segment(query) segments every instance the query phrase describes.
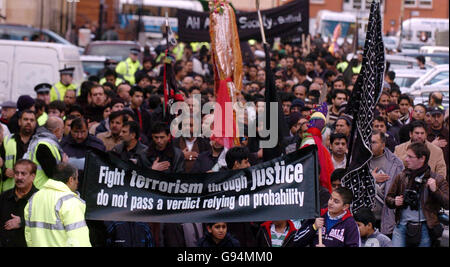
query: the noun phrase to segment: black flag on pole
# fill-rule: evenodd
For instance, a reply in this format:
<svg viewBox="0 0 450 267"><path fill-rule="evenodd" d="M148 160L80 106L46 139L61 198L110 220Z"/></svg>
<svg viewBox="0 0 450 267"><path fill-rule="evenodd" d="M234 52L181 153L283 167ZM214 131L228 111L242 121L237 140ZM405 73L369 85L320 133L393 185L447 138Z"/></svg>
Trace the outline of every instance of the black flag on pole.
<svg viewBox="0 0 450 267"><path fill-rule="evenodd" d="M272 148L263 148L263 158L264 162L280 156L284 153L283 148L282 141L285 136L288 136L288 128L279 100L277 90L275 85L274 78L272 71L270 67L270 50L267 43L264 44L265 56L265 70L266 74L265 89L265 97L266 107L265 105L266 115L267 129L271 129L270 121L270 117L274 115L278 117L278 141L276 147ZM278 103L276 112L271 110L270 103L274 102Z"/></svg>
<svg viewBox="0 0 450 267"><path fill-rule="evenodd" d="M379 0L374 0L371 5L370 14L364 49L362 68L357 80L345 113L353 116L353 122L349 150L350 152L348 157L347 171L342 180L343 186L352 190L353 195L352 212L364 207L372 208L374 206L375 188L374 181L369 168L369 162L373 155L371 149L372 123L374 118L374 111L382 91L382 86L384 77L385 63L384 47L381 28L382 22L380 12L380 4Z"/></svg>

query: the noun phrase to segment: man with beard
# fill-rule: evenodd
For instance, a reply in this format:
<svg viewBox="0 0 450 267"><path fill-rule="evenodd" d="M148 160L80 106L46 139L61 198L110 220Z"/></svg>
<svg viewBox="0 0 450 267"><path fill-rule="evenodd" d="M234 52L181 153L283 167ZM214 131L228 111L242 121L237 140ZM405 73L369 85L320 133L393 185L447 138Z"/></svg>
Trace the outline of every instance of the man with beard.
<svg viewBox="0 0 450 267"><path fill-rule="evenodd" d="M375 199L375 208L372 210L376 220L375 227L379 229L381 233L391 237L395 224L394 215L393 210L388 208L385 204L385 199L389 189L395 177L403 171L404 166L401 160L397 157L388 149L386 149L386 135L381 131L374 130L371 139L371 148L373 156L369 163L370 169L374 180L376 192Z"/></svg>
<svg viewBox="0 0 450 267"><path fill-rule="evenodd" d="M391 133L387 131L387 123L385 118L381 116L378 116L374 118L372 125L373 130L379 131L383 133L384 134L386 139L385 146L392 152L394 152L395 148L399 143L392 135ZM409 136L409 132L408 130L408 134Z"/></svg>
<svg viewBox="0 0 450 267"><path fill-rule="evenodd" d="M94 136L88 133L87 122L82 118L77 118L72 121L71 126L70 135L64 137L61 142L61 146L63 150L67 155L69 157L68 162L79 170L79 177L83 178L84 162L87 152L91 149L97 149L105 152L105 147L101 140ZM79 179L80 188L82 188L83 179Z"/></svg>
<svg viewBox="0 0 450 267"><path fill-rule="evenodd" d="M435 107L430 110L430 112L432 119L432 124L428 125L427 132L427 140L433 144L441 148L443 152L446 165L449 170L449 147L448 143L449 137L449 131L444 126L444 111L438 107Z"/></svg>
<svg viewBox="0 0 450 267"><path fill-rule="evenodd" d="M148 148L147 146L143 144L139 141L140 133L140 129L138 124L134 121L127 121L124 122L120 132L120 137L122 140L122 142L114 147L112 151L118 154L122 160L127 161L132 161L136 165L143 168L141 156L145 155Z"/></svg>
<svg viewBox="0 0 450 267"><path fill-rule="evenodd" d="M207 151L200 153L191 170L191 173L196 173L215 172L219 171L221 168L226 166L225 157L227 150L223 144L223 139L214 137L216 136L211 136L210 141L211 149Z"/></svg>
<svg viewBox="0 0 450 267"><path fill-rule="evenodd" d="M402 125L399 120L400 116L401 116L400 109L399 105L395 103L391 103L386 106L387 121L387 126L388 131L392 133L392 135L397 139L395 140L399 140L399 132L402 126Z"/></svg>
<svg viewBox="0 0 450 267"><path fill-rule="evenodd" d="M408 95L404 94L402 94L398 99L398 103L400 110L401 117L399 118L399 122L403 125L408 124L411 120L411 114L410 108L412 105L413 104L411 99Z"/></svg>
<svg viewBox="0 0 450 267"><path fill-rule="evenodd" d="M345 134L341 133L333 133L330 137L330 148L331 159L333 163L334 169L343 168L347 167L346 166L346 157L348 148L347 147L347 137Z"/></svg>
<svg viewBox="0 0 450 267"><path fill-rule="evenodd" d="M415 121L411 123L410 136L411 140L396 146L394 154L403 161L405 167L408 167L406 161L407 149L410 144L415 142L424 143L430 152L430 156L428 161L431 171L443 176L445 179L447 176L447 172L446 165L442 150L428 141L427 138L426 126L424 122L420 121Z"/></svg>
<svg viewBox="0 0 450 267"><path fill-rule="evenodd" d="M106 151L109 151L113 149L113 147L121 143L122 142L121 133L122 128L124 124L127 120L127 116L125 116L125 113L121 111L115 111L110 114L109 119L109 128L110 130L105 132L99 133L96 137L102 141L106 148Z"/></svg>
<svg viewBox="0 0 450 267"><path fill-rule="evenodd" d="M4 161L4 165L2 169L3 176L0 185L1 185L0 192L1 193L14 187L14 171L13 169L15 162L22 158L28 149L29 144L32 137L35 131L37 123L35 113L30 110L26 110L21 113L18 121L19 125L19 133L9 135L5 137L3 142L3 146L0 146L0 156Z"/></svg>
<svg viewBox="0 0 450 267"><path fill-rule="evenodd" d="M90 105L86 107L85 113L85 117L91 121L100 122L104 119L103 117L103 113L105 108L106 100L106 95L104 89L101 85L96 85L91 88L90 89L88 96L92 100Z"/></svg>

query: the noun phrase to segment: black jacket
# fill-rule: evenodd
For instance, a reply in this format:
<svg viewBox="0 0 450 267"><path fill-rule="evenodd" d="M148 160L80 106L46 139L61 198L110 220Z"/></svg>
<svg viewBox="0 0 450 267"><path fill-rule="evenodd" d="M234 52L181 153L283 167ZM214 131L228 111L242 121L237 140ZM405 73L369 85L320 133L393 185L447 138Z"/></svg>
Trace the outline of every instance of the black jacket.
<svg viewBox="0 0 450 267"><path fill-rule="evenodd" d="M193 173L205 173L213 168L214 166L217 162L219 157L213 157L212 153L211 151L208 151L200 153L192 168L190 172Z"/></svg>
<svg viewBox="0 0 450 267"><path fill-rule="evenodd" d="M165 150L161 151L156 150L155 144L152 142L149 147L146 154L145 158L144 167L150 169L151 169L153 163L158 156L160 161L170 161L170 168L163 172L170 173L179 173L184 172L184 155L181 150L173 146L172 142L169 142Z"/></svg>
<svg viewBox="0 0 450 267"><path fill-rule="evenodd" d="M142 168L144 163L144 157L147 151L148 147L140 142L139 140L136 145L132 150L128 151L127 151L124 143L123 142L113 147L112 152L118 155L121 159L125 161L129 161L130 159L134 159L137 161L133 163Z"/></svg>
<svg viewBox="0 0 450 267"><path fill-rule="evenodd" d="M34 193L38 191L33 185L29 193L22 198L16 201L15 188L6 191L0 195L0 247L25 247L27 246L24 233L25 222L24 217L24 209L29 199ZM12 219L11 214L21 217L21 226L19 229L9 230L5 230L3 226L5 225L6 221Z"/></svg>
<svg viewBox="0 0 450 267"><path fill-rule="evenodd" d="M199 240L198 245L198 247L240 247L240 244L238 240L234 238L228 233L226 234L225 238L218 243L216 244L213 239L210 233L208 231L203 238Z"/></svg>

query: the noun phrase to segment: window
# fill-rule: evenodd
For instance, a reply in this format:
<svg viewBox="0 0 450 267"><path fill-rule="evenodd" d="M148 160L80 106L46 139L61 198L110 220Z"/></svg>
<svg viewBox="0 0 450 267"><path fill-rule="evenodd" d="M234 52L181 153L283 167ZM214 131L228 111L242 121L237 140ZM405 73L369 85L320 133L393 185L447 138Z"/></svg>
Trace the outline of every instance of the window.
<svg viewBox="0 0 450 267"><path fill-rule="evenodd" d="M357 9L361 9L362 4L361 0L353 0L353 8Z"/></svg>
<svg viewBox="0 0 450 267"><path fill-rule="evenodd" d="M433 0L404 0L404 6L407 7L418 7L416 6L423 8L432 8L432 4Z"/></svg>
<svg viewBox="0 0 450 267"><path fill-rule="evenodd" d="M407 7L415 7L416 5L416 0L404 0L404 6Z"/></svg>
<svg viewBox="0 0 450 267"><path fill-rule="evenodd" d="M418 0L419 4L419 7L428 8L432 8L432 0Z"/></svg>

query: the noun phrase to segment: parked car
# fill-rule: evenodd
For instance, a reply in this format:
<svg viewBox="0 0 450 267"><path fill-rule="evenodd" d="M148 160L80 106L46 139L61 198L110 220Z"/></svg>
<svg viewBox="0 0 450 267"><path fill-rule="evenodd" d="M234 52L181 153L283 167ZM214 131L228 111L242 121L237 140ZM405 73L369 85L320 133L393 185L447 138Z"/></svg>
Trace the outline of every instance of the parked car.
<svg viewBox="0 0 450 267"><path fill-rule="evenodd" d="M427 86L419 87L415 90L408 93L409 96L414 100L414 104L417 104L422 103L426 105L428 105L429 95L434 92L441 92L443 95L443 103L444 108L448 109L449 107L449 86L447 85L430 85L432 86Z"/></svg>
<svg viewBox="0 0 450 267"><path fill-rule="evenodd" d="M418 56L424 56L426 64L433 66L441 64L449 64L449 53L444 53L440 52L440 53L401 53L397 54L399 55L416 58Z"/></svg>
<svg viewBox="0 0 450 267"><path fill-rule="evenodd" d="M395 83L399 86L402 93L409 91L412 85L416 81L424 75L426 74L427 70L415 69L398 69L394 70L395 74Z"/></svg>
<svg viewBox="0 0 450 267"><path fill-rule="evenodd" d="M0 102L9 100L16 101L20 95L26 95L35 96L34 87L40 83L47 83L54 84L59 81L59 70L65 67L75 67L74 78L74 83L80 85L83 80L83 67L81 63L79 54L76 46L55 43L22 41L0 40Z"/></svg>
<svg viewBox="0 0 450 267"><path fill-rule="evenodd" d="M427 71L427 73L414 82L411 86L411 91L416 90L423 86L432 85L436 83L449 78L449 65L445 64L441 65L437 65L432 69Z"/></svg>
<svg viewBox="0 0 450 267"><path fill-rule="evenodd" d="M386 54L385 59L386 57L386 62L389 62L390 64L389 70L406 69L419 69L418 63L416 58L411 56ZM430 64L426 62L425 65L426 68L429 69L433 68L433 65Z"/></svg>
<svg viewBox="0 0 450 267"><path fill-rule="evenodd" d="M143 50L141 46L137 43L132 41L93 41L88 44L85 49L84 55L103 56L115 60L119 62L126 59L129 56L131 48L137 48ZM142 63L142 53L140 53L139 59Z"/></svg>
<svg viewBox="0 0 450 267"><path fill-rule="evenodd" d="M425 45L424 43L418 42L407 41L403 40L401 43L400 47L400 51L404 53L418 53L421 47Z"/></svg>
<svg viewBox="0 0 450 267"><path fill-rule="evenodd" d="M23 25L9 24L0 24L0 39L5 40L30 41L32 40L33 36L42 34L44 40L42 41L47 42L56 43L68 45L75 45L70 42L51 30L35 28L30 26ZM77 47L81 55L84 51L84 48L80 47Z"/></svg>
<svg viewBox="0 0 450 267"><path fill-rule="evenodd" d="M82 55L81 54L80 59L82 63L85 77L86 78L93 75L98 75L99 71L103 69L105 66L105 62L107 58L103 56Z"/></svg>
<svg viewBox="0 0 450 267"><path fill-rule="evenodd" d="M426 54L443 53L449 53L449 47L443 46L422 46L419 51L422 54Z"/></svg>

